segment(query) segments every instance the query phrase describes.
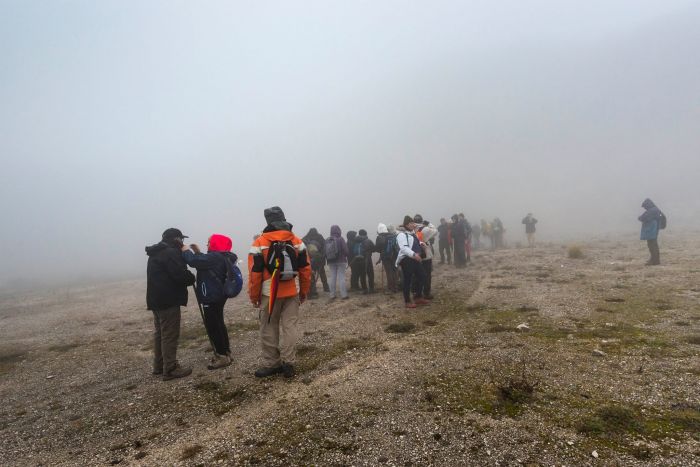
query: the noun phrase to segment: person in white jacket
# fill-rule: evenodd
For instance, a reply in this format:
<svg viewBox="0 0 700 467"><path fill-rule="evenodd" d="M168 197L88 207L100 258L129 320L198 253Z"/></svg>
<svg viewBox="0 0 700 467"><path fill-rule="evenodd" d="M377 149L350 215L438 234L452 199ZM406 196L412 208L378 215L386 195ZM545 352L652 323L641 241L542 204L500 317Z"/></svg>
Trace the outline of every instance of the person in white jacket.
<svg viewBox="0 0 700 467"><path fill-rule="evenodd" d="M399 251L396 262L396 266L401 266L403 277L403 291L406 308L416 308L417 305L425 305L431 303L422 296L424 287L425 277L425 273L421 263L425 254L425 249L414 232L416 225L413 218L405 215L403 225L399 227L396 240L399 248ZM414 280L417 292L414 296L414 301L411 300L411 291Z"/></svg>
<svg viewBox="0 0 700 467"><path fill-rule="evenodd" d="M422 266L425 273L425 280L423 285L422 296L430 301L433 297L431 293L433 262L434 251L433 244L438 233L437 228L428 221L424 220L420 214L417 214L413 217L416 224L416 233L425 252L425 257L422 261ZM418 292L414 284L414 295Z"/></svg>

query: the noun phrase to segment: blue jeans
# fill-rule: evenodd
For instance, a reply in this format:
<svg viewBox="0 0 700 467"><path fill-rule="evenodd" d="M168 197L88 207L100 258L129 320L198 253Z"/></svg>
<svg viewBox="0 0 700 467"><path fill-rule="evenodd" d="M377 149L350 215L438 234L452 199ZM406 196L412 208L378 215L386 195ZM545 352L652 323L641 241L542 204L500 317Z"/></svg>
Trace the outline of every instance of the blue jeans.
<svg viewBox="0 0 700 467"><path fill-rule="evenodd" d="M336 294L336 283L339 282L340 290L340 295L343 299L348 296L345 280L345 271L347 267L347 263L343 262L342 263L330 263L328 264L330 272L330 298L335 298Z"/></svg>

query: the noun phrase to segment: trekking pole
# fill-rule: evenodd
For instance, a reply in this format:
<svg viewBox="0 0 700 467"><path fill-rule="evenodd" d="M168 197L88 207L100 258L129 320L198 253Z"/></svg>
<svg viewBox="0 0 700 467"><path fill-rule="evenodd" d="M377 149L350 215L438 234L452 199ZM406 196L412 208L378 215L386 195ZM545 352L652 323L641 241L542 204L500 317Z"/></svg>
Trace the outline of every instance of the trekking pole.
<svg viewBox="0 0 700 467"><path fill-rule="evenodd" d="M194 284L192 287L198 306L204 327L213 352L216 353L216 349L207 329L204 311L203 312L203 307L198 298Z"/></svg>

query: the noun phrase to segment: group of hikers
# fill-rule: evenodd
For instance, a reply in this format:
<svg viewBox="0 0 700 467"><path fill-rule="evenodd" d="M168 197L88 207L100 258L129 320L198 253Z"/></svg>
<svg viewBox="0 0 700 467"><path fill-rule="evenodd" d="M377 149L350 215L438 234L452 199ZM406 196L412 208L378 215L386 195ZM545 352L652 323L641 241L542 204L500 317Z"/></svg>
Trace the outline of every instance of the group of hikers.
<svg viewBox="0 0 700 467"><path fill-rule="evenodd" d="M449 222L442 218L438 228L420 215L405 216L400 226L378 224L375 241L370 240L365 230L349 231L344 239L339 225L332 225L327 238L313 228L301 239L295 235L281 208L275 206L264 210L266 226L254 239L248 254L248 293L251 304L259 310L260 341L263 365L254 372L260 378L281 374L288 379L295 375L296 347L299 336L298 323L300 305L310 298L318 298L317 283L319 278L330 300L349 298L344 274L350 266L350 290L369 294L375 292L374 266L380 264L387 282L386 293L402 291L405 307L411 309L431 303L434 243L437 236L441 264L453 264L461 269L471 261L472 247L479 248L481 233L491 240L491 248L502 248L504 228L499 218L471 226L463 214L454 214ZM227 300L239 295L244 281L237 265L238 258L232 251L232 240L224 235L214 234L209 237L206 254L195 244L186 245L184 241L188 237L175 227L165 230L159 243L147 247L147 308L154 313L154 347L153 374L162 376L164 381L188 376L193 369L180 366L176 357L180 331L181 307L188 304L188 287L195 286L195 295L213 351L208 367L212 370L231 365L231 350L223 312ZM647 240L651 256L648 265L659 265L658 230L665 228L666 218L650 199L643 202L645 213L638 218L642 223L642 240ZM529 246L534 248L535 218L529 213L523 220ZM187 266L196 269L196 278ZM373 253L378 253L378 260L374 262Z"/></svg>

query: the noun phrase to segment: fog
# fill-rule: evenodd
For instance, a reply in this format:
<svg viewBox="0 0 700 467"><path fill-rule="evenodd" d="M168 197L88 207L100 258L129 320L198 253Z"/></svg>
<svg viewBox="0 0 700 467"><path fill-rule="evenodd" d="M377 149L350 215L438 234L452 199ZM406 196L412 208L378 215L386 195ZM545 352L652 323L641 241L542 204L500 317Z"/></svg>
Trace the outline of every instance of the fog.
<svg viewBox="0 0 700 467"><path fill-rule="evenodd" d="M165 227L178 227L201 245L212 232L232 236L235 251L244 257L253 235L264 227L263 208L280 204L300 237L313 225L326 235L331 224L374 232L378 222L399 224L405 214L419 213L433 222L460 211L471 221L500 216L513 243L522 237L521 217L532 211L539 220L539 232L545 239L586 238L610 232L637 232L641 200L650 196L669 217L669 230L696 227L700 218L700 5L690 0L499 1L263 2L84 1L60 2L27 0L0 2L0 154L2 158L0 286L17 286L40 282L145 276L145 245L158 242Z"/></svg>

